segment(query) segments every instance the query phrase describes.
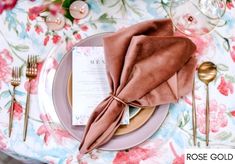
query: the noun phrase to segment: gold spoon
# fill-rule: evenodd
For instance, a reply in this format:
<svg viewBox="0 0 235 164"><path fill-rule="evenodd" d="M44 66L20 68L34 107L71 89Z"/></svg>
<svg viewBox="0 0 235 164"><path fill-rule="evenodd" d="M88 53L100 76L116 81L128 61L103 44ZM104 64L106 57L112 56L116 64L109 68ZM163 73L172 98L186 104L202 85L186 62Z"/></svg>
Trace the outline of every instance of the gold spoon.
<svg viewBox="0 0 235 164"><path fill-rule="evenodd" d="M211 62L204 62L199 66L198 71L198 76L200 80L206 84L207 95L206 98L206 146L210 145L209 144L209 123L210 125L209 118L209 110L210 112L209 105L209 83L215 79L217 74L217 68L215 64Z"/></svg>

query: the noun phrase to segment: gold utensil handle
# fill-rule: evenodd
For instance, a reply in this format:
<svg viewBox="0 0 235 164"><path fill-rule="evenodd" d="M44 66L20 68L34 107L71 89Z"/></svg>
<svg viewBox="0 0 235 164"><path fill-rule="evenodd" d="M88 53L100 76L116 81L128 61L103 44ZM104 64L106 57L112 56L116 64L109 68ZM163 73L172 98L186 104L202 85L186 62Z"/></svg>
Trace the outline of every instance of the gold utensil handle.
<svg viewBox="0 0 235 164"><path fill-rule="evenodd" d="M11 137L12 130L13 124L14 109L15 94L15 87L13 87L13 93L11 103L11 105L9 117L9 137Z"/></svg>
<svg viewBox="0 0 235 164"><path fill-rule="evenodd" d="M31 85L31 81L29 81L29 89L27 93L26 106L25 110L24 125L23 137L23 141L26 141L27 134L28 124L29 111L30 105L30 99Z"/></svg>
<svg viewBox="0 0 235 164"><path fill-rule="evenodd" d="M210 126L209 128L210 124L210 118L209 120L210 116L209 99L209 85L207 85L206 88L207 92L206 101L206 146L210 145L209 144L209 132Z"/></svg>
<svg viewBox="0 0 235 164"><path fill-rule="evenodd" d="M195 96L195 78L193 82L192 98L192 119L193 133L193 141L195 147L196 145L196 139L197 131L196 133L197 122L196 111Z"/></svg>

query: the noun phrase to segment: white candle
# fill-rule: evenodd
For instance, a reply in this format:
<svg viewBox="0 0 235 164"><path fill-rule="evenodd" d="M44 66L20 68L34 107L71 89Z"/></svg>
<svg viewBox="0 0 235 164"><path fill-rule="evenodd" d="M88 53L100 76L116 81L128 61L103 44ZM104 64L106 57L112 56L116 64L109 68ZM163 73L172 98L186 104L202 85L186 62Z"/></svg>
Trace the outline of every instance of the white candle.
<svg viewBox="0 0 235 164"><path fill-rule="evenodd" d="M64 27L65 23L65 17L61 14L57 13L56 15L51 14L47 16L46 21L46 23L49 29L52 30L60 30Z"/></svg>
<svg viewBox="0 0 235 164"><path fill-rule="evenodd" d="M77 1L76 1L71 4L69 10L72 17L77 19L81 19L87 16L89 12L89 9L88 4L83 1L79 1L81 0Z"/></svg>

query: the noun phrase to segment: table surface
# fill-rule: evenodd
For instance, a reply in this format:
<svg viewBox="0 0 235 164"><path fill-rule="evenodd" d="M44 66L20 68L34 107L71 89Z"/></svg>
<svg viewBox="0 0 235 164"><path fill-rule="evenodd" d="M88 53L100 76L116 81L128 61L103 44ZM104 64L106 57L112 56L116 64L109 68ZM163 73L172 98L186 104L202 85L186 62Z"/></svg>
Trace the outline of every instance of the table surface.
<svg viewBox="0 0 235 164"><path fill-rule="evenodd" d="M5 12L0 17L0 130L0 150L22 161L26 162L39 161L47 163L75 163L79 162L84 163L120 163L124 161L132 163L182 163L185 149L193 147L192 137L191 102L191 93L178 101L180 102L170 105L170 111L165 121L159 130L147 141L131 149L123 151L107 151L95 150L82 158L80 158L78 150L79 142L74 139L64 130L62 126L56 126L53 131L50 130L49 121L50 117L40 110L38 102L38 89L37 91L38 78L33 82L33 86L28 135L27 141L23 143L23 114L25 106L27 86L28 87L27 79L23 76L20 87L17 88L16 97L17 102L14 117L13 133L11 138L8 138L8 119L11 97L12 88L9 83L11 76L11 70L12 66L22 66L24 71L25 63L28 54L35 54L40 55L40 67L42 66L45 58L58 43L63 43L61 50L62 54L74 44L81 39L101 32L114 31L121 27L119 23L123 20L133 23L155 18L163 18L168 17L169 4L167 0L147 0L143 1L131 0L126 0L118 2L117 0L109 1L87 0L90 10L88 17L74 23L71 28L68 24L63 30L56 32L48 32L45 24L42 19L38 18L32 20L28 18L30 8L42 5L42 0L37 0L33 2L26 0L20 0L14 10ZM210 134L210 147L213 148L221 147L226 148L235 148L235 96L234 92L235 74L235 10L232 4L235 4L235 0L227 5L227 10L223 19L226 23L208 35L195 38L190 38L197 44L197 54L199 62L208 60L212 61L218 65L218 75L216 80L210 86L211 127ZM196 76L196 98L198 122L198 128L197 143L198 147L205 147L205 125L204 121L205 117L205 85L200 82ZM55 69L58 64L55 60L52 64L52 69Z"/></svg>

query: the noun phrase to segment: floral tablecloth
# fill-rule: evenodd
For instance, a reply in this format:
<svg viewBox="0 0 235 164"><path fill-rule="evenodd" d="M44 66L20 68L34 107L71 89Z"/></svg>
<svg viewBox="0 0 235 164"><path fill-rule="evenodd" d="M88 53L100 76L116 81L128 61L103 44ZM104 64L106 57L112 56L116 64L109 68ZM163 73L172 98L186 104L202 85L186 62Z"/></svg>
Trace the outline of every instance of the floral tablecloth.
<svg viewBox="0 0 235 164"><path fill-rule="evenodd" d="M23 75L25 74L25 64L28 54L33 54L40 55L40 60L39 69L43 66L44 60L50 52L52 48L62 43L61 54L63 55L75 43L82 39L97 33L108 31L114 31L122 27L119 22L127 21L131 24L145 20L156 18L163 18L168 17L169 5L169 1L165 0L121 0L113 0L109 1L103 0L85 0L89 5L90 11L89 15L85 19L79 20L74 20L73 24L67 23L63 30L54 32L48 30L42 18L38 16L43 1L39 0L30 1L26 0L19 0L15 8L0 15L0 150L5 153L25 162L34 163L38 161L46 163L95 163L99 164L108 163L155 163L183 163L184 159L184 149L193 147L192 137L191 102L191 94L185 97L175 104L171 104L168 116L160 129L148 140L140 145L125 151L107 151L95 150L81 158L78 151L79 142L72 138L69 134L61 125L55 125L51 131L50 119L50 115L40 109L38 98L38 84L39 76L33 83L31 107L28 136L27 141L23 143L23 122L26 97L26 92L28 88L28 84L26 79ZM235 96L234 92L235 74L235 0L229 0L227 3L227 11L223 18L224 22L210 34L192 39L197 44L197 55L200 62L207 60L212 61L218 65L218 75L215 81L210 86L211 127L210 132L210 147L235 148ZM205 147L205 85L196 78L196 97L198 124L197 147ZM11 138L8 138L8 120L12 88L10 84L12 66L21 66L23 71L21 85L17 88L13 132ZM55 69L59 65L56 59L52 61L51 69Z"/></svg>

